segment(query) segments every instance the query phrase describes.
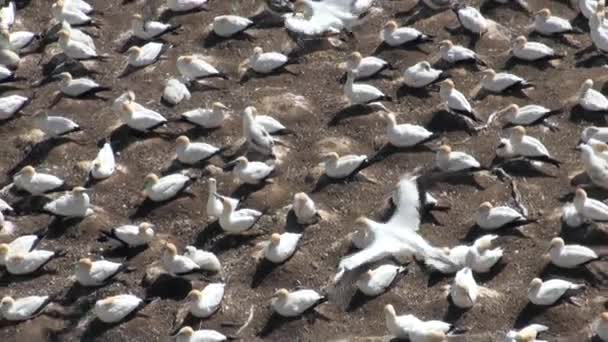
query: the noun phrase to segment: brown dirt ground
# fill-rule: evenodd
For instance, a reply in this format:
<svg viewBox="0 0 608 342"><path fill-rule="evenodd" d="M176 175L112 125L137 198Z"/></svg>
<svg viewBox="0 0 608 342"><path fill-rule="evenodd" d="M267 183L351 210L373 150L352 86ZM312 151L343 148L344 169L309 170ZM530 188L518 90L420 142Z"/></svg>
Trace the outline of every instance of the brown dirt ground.
<svg viewBox="0 0 608 342"><path fill-rule="evenodd" d="M380 184L357 182L330 185L312 197L327 214L327 220L306 228L301 246L294 257L265 276L252 288L257 263L251 256L255 251L254 244L267 238L242 239L237 245L222 244L203 238L210 223L203 211L207 193L204 179L193 186L194 198L181 198L146 213L144 219L156 225L159 235L184 246L195 242L218 253L229 281L221 311L201 325L230 334L237 330L225 323L243 324L253 306L254 320L241 334L242 340L295 341L358 340L383 340L386 332L382 307L391 302L399 313L413 313L425 319L447 319L470 330L465 340L494 341L517 322L525 323L526 291L529 281L541 272L547 260L541 259L551 237L558 235L561 227L555 214L563 194L570 191L569 174L577 170L577 158L573 150L581 128L589 122L571 119L566 113L556 119L561 131L552 134L533 127L529 133L540 138L557 158L565 162L561 170L547 170L558 177L517 177L521 193L532 214L543 216L539 224L527 227L528 238L501 236L496 243L505 249L505 267L496 275L479 280L485 286L502 294L496 299L484 300L462 316L450 312L441 287L452 280L443 278L429 286L429 274L412 264L407 275L389 292L347 312L348 300L325 303L321 309L331 320L295 320L274 325L264 337L257 336L265 328L269 315L268 298L277 288L301 286L318 289L328 285L340 258L348 252L344 237L353 230L352 222L360 215L379 216L390 190L402 174L418 167L429 168L433 162L433 152L393 154L365 171ZM295 192L312 190L315 179L308 172L318 161L317 153L323 138L332 137L348 142L351 152L372 154L385 127L375 114L353 117L329 127L330 116L344 106L335 66L354 48L366 54L375 49L379 29L387 19L413 5L404 1L379 1L384 9L355 32L357 40L348 42L345 51L333 50L310 53L293 69L302 72L298 78L287 74L252 80L240 86L233 81L216 83L221 89L194 93L192 99L170 109L159 104L164 81L176 73L175 61L178 56L195 52L214 57L217 65L236 78L236 66L252 51L253 43L243 40L232 40L207 49L202 46L204 30L214 16L229 13L251 16L261 1L211 1L210 11L173 18L186 29L166 39L174 44L164 59L150 68L117 80L125 61L116 51L119 35L129 29L128 13L140 11L141 1L121 6L120 1L90 1L103 15L104 27L96 41L99 50L113 55L113 63L92 64L101 73L96 80L113 87L112 98L131 88L141 101L171 118L186 110L220 100L237 112L249 104L261 105L263 98L288 92L305 97L312 105L311 111L293 115L293 111L272 113L299 134L282 138L291 146L284 158L276 182L251 195L244 204L248 207L269 208L272 215L260 223L268 231L284 231L287 206ZM174 142L152 138L133 142L119 153L120 172L93 187L92 203L101 208L96 215L76 224L56 226L41 247L67 250L68 256L49 265L46 272L29 278L8 280L0 293L21 296L62 291L70 287L74 262L87 254L99 259L106 246L97 241L97 230L129 222L141 200L142 177L149 172L165 170L174 151ZM167 341L176 312L190 285L174 282L158 285L171 296L154 302L141 312L147 317L137 317L116 327L103 327L87 324L81 315L71 319L43 316L19 325L0 328L1 341ZM492 95L474 105L484 116L512 102L541 104L553 108L563 105L585 78L592 77L602 85L605 68L574 67L574 49L548 39L538 38L569 55L559 67L542 69L528 65L516 65L511 71L532 81L538 86L530 93L531 101ZM492 179L483 181L484 190L465 184L437 183L432 189L442 201L452 206L451 212L436 214L442 225L424 224L421 233L435 245L456 246L471 226L469 216L483 200L506 203L510 198L508 185ZM532 322L549 325L548 340L573 341L588 340L581 333L602 310L606 292L595 286L583 293L581 308L566 303L549 309L533 317ZM74 119L85 128L84 136L94 142L107 136L118 119L106 102L64 100L51 111ZM95 158L97 145L65 143L34 160L35 166L60 176L74 184L81 184L87 173L77 163ZM23 158L31 123L25 116L0 126L0 139L5 142L0 152L0 174L5 174ZM140 284L146 268L158 258L157 244L129 259L136 271L121 276L121 282L87 293L91 299L128 292L144 297L147 291ZM492 128L472 137L461 131L445 132L442 139L459 150L468 151L487 164L491 159L501 130ZM398 103L389 105L399 114L399 122L429 123L439 96L434 91L429 98L402 97ZM171 124L170 129L216 145L234 143L240 133L240 121L234 117L218 130L207 134L181 124ZM19 27L41 31L49 21L51 0L34 1L18 13ZM506 6L488 11L487 16L509 28L516 35L523 32L530 21L525 15ZM253 30L256 42L266 49L280 50L293 45L283 29ZM450 35L441 27L454 23L453 13L447 11L413 25L442 39ZM380 55L402 69L425 58L422 52L388 49ZM498 70L504 63L506 46L482 38L476 50L487 57ZM58 85L52 83L40 88L15 92L35 95L35 102L25 112L31 114L45 109ZM49 60L49 48L46 55L36 54L25 57L18 74L33 82L42 76L38 63ZM50 225L51 217L38 213L15 218L21 235ZM469 91L477 82L480 75L462 68L452 70L457 88ZM573 18L574 12L561 2L531 0L532 9L550 7L556 15ZM218 176L220 192L229 193L235 188L228 174ZM395 86L388 80L375 80L371 82L394 95ZM588 244L606 244L606 234L600 230ZM587 272L553 274L581 281ZM64 311L75 314L88 308L66 305ZM468 37L459 34L450 38L466 45ZM584 45L589 43L586 35L574 37ZM436 52L436 46L428 45L426 49ZM119 255L110 260L125 260Z"/></svg>

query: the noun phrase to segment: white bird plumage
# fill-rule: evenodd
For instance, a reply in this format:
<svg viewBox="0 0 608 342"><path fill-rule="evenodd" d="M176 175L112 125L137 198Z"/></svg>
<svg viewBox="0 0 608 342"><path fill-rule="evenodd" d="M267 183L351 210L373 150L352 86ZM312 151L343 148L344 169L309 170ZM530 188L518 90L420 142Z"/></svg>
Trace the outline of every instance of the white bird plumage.
<svg viewBox="0 0 608 342"><path fill-rule="evenodd" d="M582 289L586 286L583 284L577 284L561 279L554 279L543 281L538 278L534 278L531 282L528 291L528 298L530 302L536 305L545 306L551 305L555 303L569 291Z"/></svg>
<svg viewBox="0 0 608 342"><path fill-rule="evenodd" d="M93 210L91 206L89 195L87 193L88 190L82 187L75 187L71 191L48 203L44 206L44 210L58 216L71 217L84 217L94 214Z"/></svg>
<svg viewBox="0 0 608 342"><path fill-rule="evenodd" d="M90 171L91 175L94 179L105 179L111 176L115 172L116 168L116 164L113 150L110 143L106 142L99 151L96 157L93 161Z"/></svg>
<svg viewBox="0 0 608 342"><path fill-rule="evenodd" d="M411 66L404 70L403 75L403 83L409 87L416 88L421 88L439 81L446 75L442 70L434 69L428 61L422 61Z"/></svg>
<svg viewBox="0 0 608 342"><path fill-rule="evenodd" d="M588 262L599 258L596 252L589 248L584 246L572 244L567 246L561 237L557 237L551 240L551 246L549 250L549 255L552 263L558 267L567 268L574 268Z"/></svg>
<svg viewBox="0 0 608 342"><path fill-rule="evenodd" d="M24 167L17 173L13 177L13 183L17 189L25 190L32 195L41 195L47 192L57 189L64 185L64 181L56 176L44 173L37 172L32 166L29 165Z"/></svg>
<svg viewBox="0 0 608 342"><path fill-rule="evenodd" d="M228 38L245 31L249 28L255 24L247 18L235 15L222 15L214 18L212 24L212 28L214 33L220 37L224 38Z"/></svg>
<svg viewBox="0 0 608 342"><path fill-rule="evenodd" d="M385 264L369 270L360 276L356 283L358 289L364 294L368 296L376 296L386 291L394 281L398 275L406 270L405 267L398 266L390 264Z"/></svg>
<svg viewBox="0 0 608 342"><path fill-rule="evenodd" d="M134 67L139 68L147 66L156 62L159 58L164 48L164 44L155 42L150 42L140 47L136 46L131 47L126 51L127 55L127 60L128 64Z"/></svg>
<svg viewBox="0 0 608 342"><path fill-rule="evenodd" d="M105 323L117 323L142 306L143 300L131 294L125 294L105 298L97 301L94 306L93 311L96 317L101 321Z"/></svg>
<svg viewBox="0 0 608 342"><path fill-rule="evenodd" d="M189 311L193 316L200 318L207 318L214 314L220 307L224 294L225 288L225 284L221 283L210 283L202 290L192 289L187 296Z"/></svg>
<svg viewBox="0 0 608 342"><path fill-rule="evenodd" d="M335 152L330 152L323 155L325 173L329 178L339 179L348 177L352 175L367 163L368 159L366 155L348 155L340 156Z"/></svg>
<svg viewBox="0 0 608 342"><path fill-rule="evenodd" d="M179 136L176 140L177 145L176 150L177 158L181 163L190 165L202 162L208 160L222 151L221 149L206 143L200 142L191 142L187 136Z"/></svg>
<svg viewBox="0 0 608 342"><path fill-rule="evenodd" d="M98 286L102 285L121 271L124 267L121 263L117 263L105 260L93 261L88 258L84 258L78 261L75 272L76 280L81 286Z"/></svg>
<svg viewBox="0 0 608 342"><path fill-rule="evenodd" d="M49 304L50 300L50 296L28 296L15 299L9 296L4 296L0 302L0 317L1 317L9 321L24 321L32 318Z"/></svg>
<svg viewBox="0 0 608 342"><path fill-rule="evenodd" d="M221 272L221 264L219 260L215 254L211 252L205 251L197 248L193 246L186 246L184 250L184 256L191 259L193 261L203 270L214 272Z"/></svg>
<svg viewBox="0 0 608 342"><path fill-rule="evenodd" d="M265 162L253 161L248 161L246 157L242 156L239 157L233 162L235 165L232 173L236 179L240 182L244 184L258 184L266 179L270 177L275 168L275 164L266 164Z"/></svg>
<svg viewBox="0 0 608 342"><path fill-rule="evenodd" d="M252 228L257 222L263 214L262 212L252 209L245 208L237 210L235 202L229 199L220 196L223 206L223 210L219 218L219 223L221 228L228 233L235 234L244 232Z"/></svg>
<svg viewBox="0 0 608 342"><path fill-rule="evenodd" d="M155 202L160 202L169 200L177 195L188 187L192 180L191 178L182 174L178 173L168 175L161 178L152 173L146 176L144 180L144 189L141 194Z"/></svg>
<svg viewBox="0 0 608 342"><path fill-rule="evenodd" d="M273 263L282 263L291 257L296 251L298 242L303 234L301 234L286 232L281 234L276 233L272 234L269 240L265 242L264 253L264 257L268 260Z"/></svg>
<svg viewBox="0 0 608 342"><path fill-rule="evenodd" d="M4 120L8 119L12 117L30 103L31 99L27 97L19 95L8 95L10 96L0 97L0 120Z"/></svg>
<svg viewBox="0 0 608 342"><path fill-rule="evenodd" d="M284 317L293 317L298 316L316 305L322 300L324 299L324 296L316 291L309 289L303 289L290 292L285 289L279 289L274 295L271 301L271 306L276 313Z"/></svg>
<svg viewBox="0 0 608 342"><path fill-rule="evenodd" d="M221 127L223 123L227 116L226 112L228 109L226 106L219 102L214 102L210 108L199 108L185 112L181 114L181 118L186 121L193 124L200 126L204 128L209 129Z"/></svg>
<svg viewBox="0 0 608 342"><path fill-rule="evenodd" d="M481 167L480 163L472 156L464 152L456 151L452 151L451 147L447 145L441 145L436 153L435 162L437 167L442 171L452 172L456 172L470 170L476 170Z"/></svg>

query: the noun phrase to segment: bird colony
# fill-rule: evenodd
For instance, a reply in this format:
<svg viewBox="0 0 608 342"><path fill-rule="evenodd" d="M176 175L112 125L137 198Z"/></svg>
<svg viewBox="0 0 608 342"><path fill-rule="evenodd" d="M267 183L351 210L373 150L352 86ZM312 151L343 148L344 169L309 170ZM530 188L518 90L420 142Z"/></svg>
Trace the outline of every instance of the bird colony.
<svg viewBox="0 0 608 342"><path fill-rule="evenodd" d="M6 341L156 341L172 339L182 342L238 340L310 341L407 340L415 342L472 341L608 341L608 230L603 222L608 221L608 99L604 94L608 62L608 29L604 0L491 0L473 1L421 0L241 0L23 1L3 1L0 10L0 136L2 140L0 207L0 339Z"/></svg>

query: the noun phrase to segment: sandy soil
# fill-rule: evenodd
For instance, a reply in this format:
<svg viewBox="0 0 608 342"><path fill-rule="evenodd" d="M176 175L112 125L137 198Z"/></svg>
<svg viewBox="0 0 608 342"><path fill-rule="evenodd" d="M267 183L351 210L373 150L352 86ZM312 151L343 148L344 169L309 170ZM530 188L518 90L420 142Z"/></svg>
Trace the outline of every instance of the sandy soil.
<svg viewBox="0 0 608 342"><path fill-rule="evenodd" d="M352 222L360 215L380 217L391 189L402 174L416 168L431 169L434 155L431 151L395 153L364 171L378 183L360 182L330 185L311 196L325 212L325 220L306 228L298 252L285 264L270 270L258 267L255 244L266 239L268 235L227 239L212 232L217 228L205 215L208 169L193 187L194 198L185 197L152 209L138 210L143 176L152 171L159 173L167 168L174 153L175 142L155 137L121 137L118 161L122 168L111 178L93 186L92 202L98 207L96 215L79 222L54 223L49 215L31 213L14 218L20 235L51 226L41 248L64 249L69 255L50 264L44 272L28 278L5 278L0 293L16 296L71 291L70 299L55 307L56 314L0 328L1 341L168 341L180 303L191 288L204 286L204 281L167 280L141 286L146 269L158 261L160 244L156 241L149 249L128 255L111 252L106 244L97 241L98 230L145 220L156 224L158 235L182 246L193 244L218 253L228 283L221 311L200 325L231 335L254 310L252 323L239 335L246 341L264 340L271 341L387 340L382 307L391 302L399 313L411 313L425 319L444 319L469 330L463 341L497 341L502 331L531 322L549 325L550 331L545 340L584 341L588 324L604 309L606 279L602 263L591 264L584 270L566 273L547 268L543 256L550 240L562 230L557 213L563 195L572 191L568 177L576 173L578 158L572 149L588 119L571 115L569 111L555 119L560 129L557 133L531 127L530 134L540 138L564 165L558 170L547 168L547 174L514 174L525 205L541 221L526 228L526 237L503 235L495 243L505 249L504 265L489 276L477 277L482 285L500 293L496 298L481 300L471 311L457 312L450 308L442 290L452 279L434 277L414 263L390 292L369 301L352 300L353 288L318 309L330 319L270 320L269 298L277 288L325 288L333 276L339 260L349 249L345 236L353 230ZM236 115L217 131L203 132L185 124L170 124L171 133L185 132L192 138L217 145L236 144L242 128L237 114L247 105L256 104L262 112L278 100L283 105L270 113L299 134L282 137L286 144L276 181L247 197L246 207L271 210L259 225L266 232L296 229L287 219L287 206L296 192L313 190L317 176L310 171L319 162L318 153L329 148L345 152L372 154L380 144L385 124L374 114L349 117L330 125L334 113L345 107L336 66L353 49L369 55L378 45L377 34L385 21L414 5L404 1L378 1L384 10L373 15L340 50L319 51L303 56L300 65L291 66L300 76L286 74L252 79L240 86L236 81L212 81L217 90L194 92L191 100L170 108L159 104L165 80L176 74L175 61L179 55L197 53L210 57L218 67L236 79L238 66L257 43L268 50L288 51L294 45L282 28L254 30L255 43L236 39L204 48L205 29L215 15L230 13L252 16L262 1L211 1L210 11L172 18L186 28L166 40L174 45L160 63L117 80L126 59L116 51L130 26L127 14L141 11L142 4L95 0L90 3L102 12L103 30L89 29L100 36L95 40L99 51L113 55L111 63L92 63L98 82L114 87L108 97L114 98L128 88L136 92L138 101L172 118L189 109L220 101L232 108ZM72 118L84 127L84 145L67 142L30 155L27 162L67 180L71 184L83 184L87 172L80 162L94 159L97 149L96 141L105 139L116 126L119 119L106 101L62 100L52 111ZM536 38L569 54L557 68L518 64L509 70L532 81L537 87L529 93L530 99L490 96L473 104L484 117L512 102L520 104L534 103L553 108L564 107L586 77L594 77L597 87L604 83L605 68L577 66L573 54L578 50L551 39ZM459 245L471 226L470 215L481 202L512 203L509 184L485 177L478 188L466 182L437 183L430 188L442 202L451 206L450 212L434 214L440 224L424 223L421 233L435 245ZM566 303L538 312L527 308L526 290L530 279L541 274L545 278L557 276L593 284L582 295L580 308ZM92 323L88 311L95 299L127 292L142 296L161 296L134 318L115 327ZM120 276L120 282L90 291L79 290L70 278L77 259L85 256L130 262L135 271ZM5 184L11 181L7 173L23 161L31 144L31 123L27 116L0 125L0 173ZM53 82L37 89L26 85L42 78L41 67L57 50L50 46L43 54L26 55L18 74L29 80L21 84L27 89L7 92L35 96L34 103L24 111L29 115L45 110L58 86ZM473 136L448 126L441 139L489 164L501 133L496 126ZM399 114L398 121L441 126L433 117L439 100L436 91L426 97L402 96L389 107ZM49 22L51 1L33 1L18 13L18 27L41 32ZM514 36L525 32L530 19L512 7L500 7L484 12ZM456 22L452 13L447 11L417 22L414 26L441 39L451 36L442 27ZM497 70L504 66L507 44L484 36L476 46ZM428 57L420 51L384 50L379 55L402 69ZM469 93L480 77L469 67L451 69L457 88ZM600 247L608 242L608 234L601 227L591 233L566 235L570 240ZM556 15L573 18L576 14L562 2L532 0L532 10L549 6ZM229 174L217 174L220 192L228 194L236 189ZM394 95L398 86L388 78L369 82ZM294 108L286 93L304 97L309 109ZM451 35L453 41L467 45L468 36ZM587 35L572 38L585 47L589 42ZM426 45L430 58L436 58L436 45ZM607 197L605 193L592 192L593 196ZM211 162L221 167L221 158Z"/></svg>

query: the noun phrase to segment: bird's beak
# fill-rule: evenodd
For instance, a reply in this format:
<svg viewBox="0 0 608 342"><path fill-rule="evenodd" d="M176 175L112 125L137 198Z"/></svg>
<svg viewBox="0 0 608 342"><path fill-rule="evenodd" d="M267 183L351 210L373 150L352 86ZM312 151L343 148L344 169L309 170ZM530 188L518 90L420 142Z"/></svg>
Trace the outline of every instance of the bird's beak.
<svg viewBox="0 0 608 342"><path fill-rule="evenodd" d="M578 151L582 150L581 149L581 145L583 144L582 139L573 149L573 150Z"/></svg>

